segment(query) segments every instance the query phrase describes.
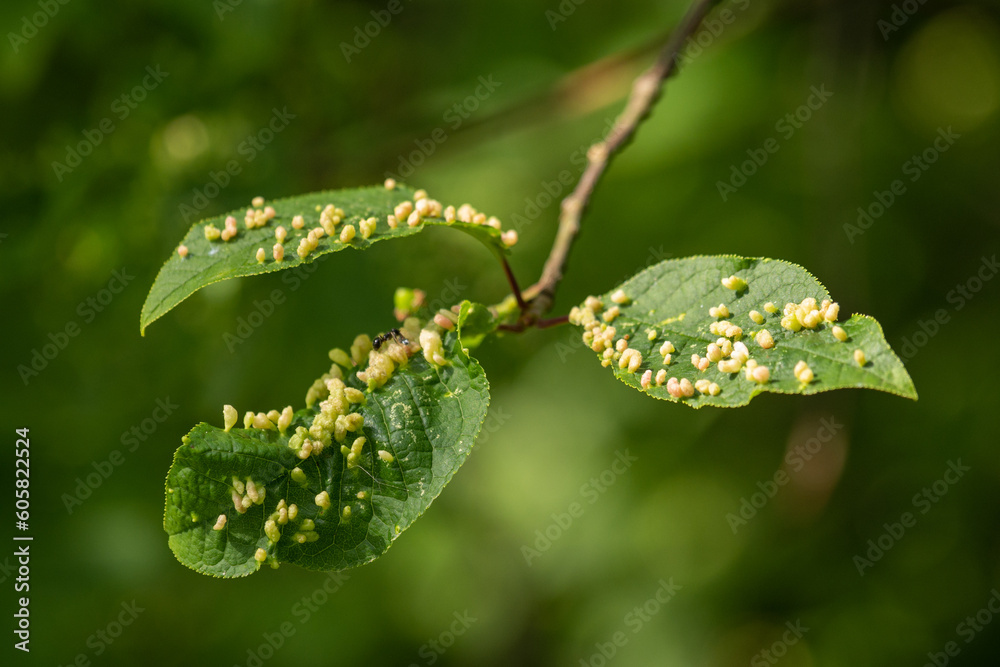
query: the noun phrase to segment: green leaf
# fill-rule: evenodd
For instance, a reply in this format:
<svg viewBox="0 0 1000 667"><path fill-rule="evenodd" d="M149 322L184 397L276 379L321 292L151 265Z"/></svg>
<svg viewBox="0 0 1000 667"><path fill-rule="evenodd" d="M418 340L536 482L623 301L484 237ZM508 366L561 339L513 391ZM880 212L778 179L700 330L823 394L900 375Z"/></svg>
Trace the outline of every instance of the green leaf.
<svg viewBox="0 0 1000 667"><path fill-rule="evenodd" d="M486 336L495 332L500 323L494 312L487 306L466 300L461 303L458 320L458 332L462 345L468 348L473 349L479 346Z"/></svg>
<svg viewBox="0 0 1000 667"><path fill-rule="evenodd" d="M916 390L901 361L886 342L880 324L871 317L856 314L846 321L822 323L815 327L794 332L781 326L783 306L812 297L819 303L830 297L824 286L801 266L778 260L729 256L713 256L668 260L649 267L600 298L605 309L596 315L604 327L602 315L615 305L611 297L620 288L628 301L617 305L621 314L611 322L614 343L626 336L629 348L640 351L642 364L634 373L622 368L618 354L610 366L619 380L656 398L682 402L693 407L711 406L732 407L745 405L759 393L813 394L840 388L865 388L881 390L916 400ZM768 368L771 377L764 383L746 379L745 369L732 373L724 372L713 362L704 372L693 366L691 355L707 356L707 346L721 338L709 328L717 320L726 320L743 329L741 341L747 346L750 359ZM718 395L697 391L691 397L675 397L654 380L662 368L668 379L707 380L720 386ZM808 384L797 380L794 369L799 362L804 360L815 376ZM746 287L737 291L723 287L722 279L734 275L746 282ZM766 350L754 338L764 328L771 334L775 346ZM669 340L675 349L667 366L659 349ZM713 317L708 310L723 303L731 313L728 317ZM835 324L843 328L850 337L842 343L831 333ZM583 304L570 319L578 326L587 312ZM654 379L650 387L643 389L641 379L648 368ZM754 323L749 314L756 309L766 320L761 324ZM856 362L854 352L862 349L866 360L862 367ZM776 315L765 311L765 304L772 301L780 311Z"/></svg>
<svg viewBox="0 0 1000 667"><path fill-rule="evenodd" d="M417 351L405 366L398 368L384 386L365 392L366 403L351 406L364 417L363 428L347 435L345 446L349 447L358 435L366 438L356 467L350 467L338 441L302 461L288 443L296 427L309 427L320 407L298 411L285 435L274 429L234 428L229 432L201 423L184 438L168 474L164 524L172 551L183 564L199 572L220 577L240 577L254 572L261 566L254 557L259 548L266 550L269 564L291 563L315 570L340 570L366 564L384 553L394 541L428 507L467 458L487 412L489 399L487 378L478 363L464 353L454 332L444 339L445 366L432 365ZM234 476L241 481L249 477L266 489L263 501L238 514L234 506ZM271 543L263 528L282 500L298 507L298 517L282 526L279 541ZM304 519L313 521L316 540L298 544L295 533L307 534ZM328 492L331 505L325 512L315 501L320 491ZM345 381L348 387L366 389L351 371ZM212 529L220 515L228 516L224 529ZM303 481L292 479L296 466L306 475ZM379 457L379 449L391 453L391 459Z"/></svg>
<svg viewBox="0 0 1000 667"><path fill-rule="evenodd" d="M398 203L412 199L414 191L402 185L390 190L380 186L354 189L320 192L266 202L277 214L262 227L249 230L244 225L244 210L234 211L195 223L181 242L188 250L186 258L173 253L158 274L143 306L140 318L140 330L143 334L148 325L168 312L192 294L205 286L227 279L291 269L310 263L327 254L348 249L366 249L380 241L411 236L430 226L448 226L464 231L483 243L498 257L509 252L500 239L500 231L489 226L426 217L417 227L409 227L404 219L395 230L388 227L387 217ZM296 251L302 238L319 225L320 210L330 203L343 210L345 215L339 229L350 223L358 231L360 221L373 216L377 221L374 233L366 240L358 233L349 243L326 235L319 240L318 248L301 260ZM210 224L222 231L227 215L233 215L238 221L239 234L228 242L206 240L205 227ZM284 244L285 254L282 262L273 261L272 250L277 226L283 226L288 234ZM294 215L303 215L305 225L301 230L294 229L291 224ZM259 264L256 255L258 248L264 248L266 261Z"/></svg>

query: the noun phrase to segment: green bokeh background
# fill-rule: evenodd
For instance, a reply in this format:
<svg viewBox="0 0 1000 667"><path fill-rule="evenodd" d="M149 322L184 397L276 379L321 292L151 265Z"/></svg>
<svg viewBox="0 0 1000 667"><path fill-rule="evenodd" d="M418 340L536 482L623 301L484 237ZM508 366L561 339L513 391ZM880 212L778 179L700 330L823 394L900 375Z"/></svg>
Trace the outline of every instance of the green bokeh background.
<svg viewBox="0 0 1000 667"><path fill-rule="evenodd" d="M710 33L598 189L560 292L556 314L659 259L717 252L788 259L812 270L848 312L875 315L896 350L921 342L907 361L920 402L874 392L844 391L807 398L764 395L742 410L694 410L644 398L612 379L563 327L490 341L477 353L492 383L491 418L470 460L428 512L384 557L337 582L291 566L230 582L197 575L174 560L162 529L163 480L180 437L199 421L221 423L222 404L258 410L300 402L330 348L391 327L391 294L399 284L493 302L507 292L503 276L485 249L462 235L439 229L364 253L339 253L295 286L278 275L224 283L200 292L139 336L137 315L155 274L193 220L182 211L231 159L242 171L205 204L205 216L248 205L250 199L380 182L440 127L447 135L406 180L446 202L470 202L509 223L568 171L580 173L574 153L598 138L657 44L686 8L683 2L582 2L552 29L547 14L558 2L409 2L349 63L341 48L388 3L244 0L221 16L210 2L75 2L65 4L25 43L0 45L0 287L3 299L3 504L12 510L14 427L30 426L32 449L31 655L4 646L5 664L151 664L246 665L283 622L295 629L264 665L603 665L598 646L622 631L627 639L608 665L771 665L763 655L796 620L809 629L776 663L785 666L922 665L953 640L960 652L949 665L994 665L1000 646L1000 618L969 637L956 626L985 606L1000 581L1000 467L996 430L1000 280L971 281L972 298L955 297L1000 247L1000 9L995 3L915 2L900 29L883 34L891 2L729 0L733 21ZM816 437L825 418L843 426L735 535L726 518L781 469L786 452ZM557 206L549 203L522 232L512 263L523 284L535 280L553 238ZM772 136L780 150L724 202L716 184ZM232 352L222 338L276 288L288 299ZM27 385L16 370L72 321L81 332ZM853 561L908 510L918 519L862 577ZM51 166L107 116L116 128L61 180ZM62 499L117 448L125 461L70 514ZM774 126L822 84L835 94L789 139ZM961 137L913 183L902 170L948 126ZM238 146L285 107L295 117L251 162ZM907 189L861 236L844 231L897 178ZM141 82L148 65L170 74L121 120L111 103ZM912 500L958 460L971 468L922 515ZM132 451L120 439L167 398L179 407ZM444 114L489 76L501 84L455 127ZM0 550L5 637L13 627L13 542ZM683 588L638 629L631 613L669 579ZM144 610L109 646L91 638L133 601ZM626 450L638 460L601 493L582 488ZM2 33L18 32L39 5L18 0L0 6ZM116 270L135 277L100 313L86 314ZM528 565L522 551L548 529L557 539ZM564 530L554 520L575 501L586 510ZM449 634L456 613L477 619L457 637ZM919 333L940 309L947 319L931 337ZM304 623L303 597L319 603ZM451 645L438 655L429 641Z"/></svg>

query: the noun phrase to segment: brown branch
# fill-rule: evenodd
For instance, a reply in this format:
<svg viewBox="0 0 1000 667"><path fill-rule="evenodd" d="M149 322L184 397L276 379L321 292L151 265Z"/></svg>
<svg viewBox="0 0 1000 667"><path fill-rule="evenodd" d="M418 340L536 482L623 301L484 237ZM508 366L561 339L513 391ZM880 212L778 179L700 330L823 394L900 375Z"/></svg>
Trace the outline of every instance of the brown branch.
<svg viewBox="0 0 1000 667"><path fill-rule="evenodd" d="M581 218L588 205L593 192L613 156L626 145L659 97L664 80L677 71L677 58L687 39L697 30L705 16L718 0L695 0L661 51L657 61L636 79L626 105L605 139L592 145L587 153L588 164L574 191L562 201L557 235L538 282L522 292L530 302L529 312L524 315L530 323L552 308L556 289L563 276L563 272L572 246L579 231Z"/></svg>
<svg viewBox="0 0 1000 667"><path fill-rule="evenodd" d="M504 258L501 254L500 259L513 294L520 310L523 312L527 309L527 305L523 298L522 292L510 266L505 257Z"/></svg>

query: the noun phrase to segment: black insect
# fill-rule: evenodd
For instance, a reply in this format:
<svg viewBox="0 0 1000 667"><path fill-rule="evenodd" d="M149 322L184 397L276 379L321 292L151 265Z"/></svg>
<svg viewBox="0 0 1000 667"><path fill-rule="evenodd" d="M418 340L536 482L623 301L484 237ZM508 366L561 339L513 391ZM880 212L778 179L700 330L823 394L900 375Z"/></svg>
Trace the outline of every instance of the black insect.
<svg viewBox="0 0 1000 667"><path fill-rule="evenodd" d="M389 332L376 336L372 342L374 350L378 350L382 345L390 339L394 339L398 343L402 345L408 345L409 341L404 337L398 328L392 328Z"/></svg>

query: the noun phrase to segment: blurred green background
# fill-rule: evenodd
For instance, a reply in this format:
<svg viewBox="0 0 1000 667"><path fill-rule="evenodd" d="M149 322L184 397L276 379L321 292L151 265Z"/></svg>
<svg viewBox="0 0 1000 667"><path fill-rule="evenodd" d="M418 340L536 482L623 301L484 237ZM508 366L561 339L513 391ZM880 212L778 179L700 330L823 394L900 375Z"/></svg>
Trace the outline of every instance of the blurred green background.
<svg viewBox="0 0 1000 667"><path fill-rule="evenodd" d="M987 665L1000 653L1000 621L986 605L1000 586L1000 456L996 454L997 355L987 346L1000 325L1000 284L990 263L1000 247L1000 8L996 3L732 0L686 53L687 65L598 189L561 289L555 315L659 259L717 252L783 258L810 268L844 308L876 316L916 382L919 403L876 392L842 391L809 398L764 395L742 410L695 410L643 398L611 378L565 327L490 341L477 352L492 384L491 417L472 457L431 509L384 557L337 580L289 566L231 582L200 576L175 562L162 529L163 481L179 439L198 421L220 422L224 402L243 410L301 403L307 386L327 367L326 350L390 327L392 290L400 284L492 302L507 292L502 273L477 243L445 229L322 262L314 273L230 281L202 291L138 336L139 309L159 267L195 219L246 206L251 199L381 182L389 171L444 201L467 201L505 221L525 215L512 265L524 285L536 279L554 235L560 171L580 172L579 150L599 137L637 75L686 8L686 2L408 2L382 28L388 1L328 3L275 1L40 3L17 0L0 6L4 43L0 51L0 285L3 301L3 496L12 499L14 427L30 426L32 449L31 655L13 651L9 614L5 664L400 665ZM246 342L230 350L222 338L276 288L288 298ZM781 148L724 201L717 185L772 136ZM735 534L728 519L784 468L792 477ZM70 512L63 498L118 449L124 459ZM906 190L859 235L846 228L899 178ZM71 323L80 329L35 377L17 371ZM778 122L806 102L814 85L834 94L789 136ZM0 553L5 614L15 611L13 542ZM285 108L294 118L257 149L247 142ZM680 586L665 607L649 600L669 581ZM221 189L208 186L231 160L240 168ZM941 128L960 135L940 155L932 148ZM97 143L66 172L68 147ZM637 460L621 475L606 472L625 451ZM887 533L906 511L916 518L898 539ZM871 540L886 550L858 574ZM561 516L574 501L586 508L569 526ZM107 290L116 272L132 277L116 295ZM476 99L481 76L500 85ZM157 400L177 406L158 424ZM969 471L939 483L957 461ZM785 454L812 445L807 462ZM935 162L913 172L915 154ZM426 148L436 127L447 139Z"/></svg>

